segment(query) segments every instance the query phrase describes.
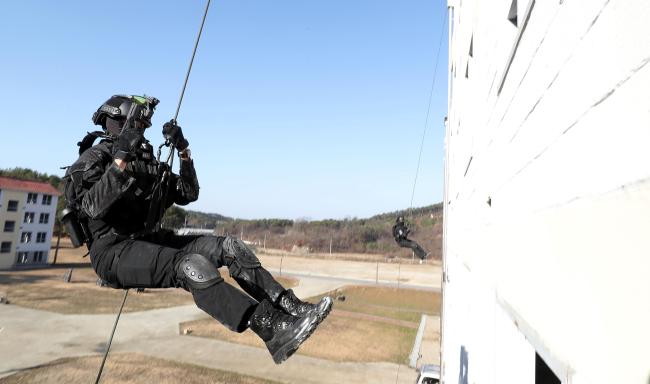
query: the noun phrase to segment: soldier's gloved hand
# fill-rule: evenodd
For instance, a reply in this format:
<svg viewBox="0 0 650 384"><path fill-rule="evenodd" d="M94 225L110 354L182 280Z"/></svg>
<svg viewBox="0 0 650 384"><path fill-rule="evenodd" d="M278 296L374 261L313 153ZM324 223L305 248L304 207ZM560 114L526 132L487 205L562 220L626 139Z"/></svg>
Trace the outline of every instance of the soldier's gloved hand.
<svg viewBox="0 0 650 384"><path fill-rule="evenodd" d="M121 132L121 134L114 140L112 153L114 158L126 161L132 161L137 157L136 152L141 145L144 138L141 132L132 128L127 128Z"/></svg>
<svg viewBox="0 0 650 384"><path fill-rule="evenodd" d="M164 138L176 147L179 151L183 151L189 146L189 142L184 138L181 127L177 125L175 120L173 119L163 125L163 131L162 131Z"/></svg>

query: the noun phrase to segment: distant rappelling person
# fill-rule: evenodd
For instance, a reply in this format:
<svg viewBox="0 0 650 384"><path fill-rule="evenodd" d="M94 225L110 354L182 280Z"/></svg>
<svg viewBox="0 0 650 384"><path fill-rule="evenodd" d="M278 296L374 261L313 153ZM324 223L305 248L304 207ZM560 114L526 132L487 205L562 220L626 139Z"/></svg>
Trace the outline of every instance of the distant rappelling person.
<svg viewBox="0 0 650 384"><path fill-rule="evenodd" d="M428 254L418 243L412 240L408 239L408 234L410 233L410 229L406 226L405 221L403 216L398 216L395 224L392 229L393 237L400 247L408 248L412 249L415 254L422 260L427 258Z"/></svg>
<svg viewBox="0 0 650 384"><path fill-rule="evenodd" d="M179 125L173 120L165 124L162 131L164 138L177 149L180 160L180 174L168 173L166 185L161 183L161 170L165 165L154 156L152 145L143 137L159 100L151 97L116 95L107 100L93 115L93 123L104 130L90 133L80 142L79 158L66 172L65 180L66 212L62 218L73 238L88 245L91 263L97 275L114 288L157 288L180 287L190 292L197 306L232 331L241 332L249 328L264 341L275 362L279 364L293 354L330 312L333 300L327 296L317 304L306 303L298 299L291 289L286 289L263 267L255 254L242 240L229 236L176 235L172 231L161 229L159 223L165 210L173 204L185 205L198 199L199 185L188 143ZM225 282L218 270L225 266L230 275L246 293ZM166 196L157 201L161 185L165 186ZM98 144L92 145L96 138L102 139Z"/></svg>

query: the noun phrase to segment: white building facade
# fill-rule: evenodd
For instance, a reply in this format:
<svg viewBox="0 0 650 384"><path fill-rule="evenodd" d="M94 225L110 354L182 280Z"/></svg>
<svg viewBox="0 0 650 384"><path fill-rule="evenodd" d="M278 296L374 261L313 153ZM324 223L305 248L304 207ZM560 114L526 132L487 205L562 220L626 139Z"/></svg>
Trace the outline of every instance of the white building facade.
<svg viewBox="0 0 650 384"><path fill-rule="evenodd" d="M442 374L444 383L521 384L564 383L581 384L610 383L650 384L650 99L650 2L646 0L449 0L449 101L446 131L443 304L442 323Z"/></svg>
<svg viewBox="0 0 650 384"><path fill-rule="evenodd" d="M57 202L60 194L55 188L46 183L13 179L0 176L0 269L9 269L19 265L47 264L55 219Z"/></svg>

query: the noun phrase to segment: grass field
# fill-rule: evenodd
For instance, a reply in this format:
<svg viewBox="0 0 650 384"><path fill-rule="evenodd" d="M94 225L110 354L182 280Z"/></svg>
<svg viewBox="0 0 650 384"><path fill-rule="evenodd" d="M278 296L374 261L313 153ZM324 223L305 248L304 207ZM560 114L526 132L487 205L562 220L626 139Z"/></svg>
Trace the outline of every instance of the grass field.
<svg viewBox="0 0 650 384"><path fill-rule="evenodd" d="M189 364L183 364L172 361L143 356L138 354L123 354L118 353L110 355L102 374L101 384L170 384L185 383L208 384L273 384L277 382L211 369ZM67 384L80 383L94 383L101 360L101 356L89 356L91 357L69 358L60 359L50 363L25 370L0 380L0 384L20 384L63 383Z"/></svg>
<svg viewBox="0 0 650 384"><path fill-rule="evenodd" d="M346 298L345 302L335 301L333 311L308 341L303 344L297 353L304 355L337 361L358 362L405 362L411 350L420 319L422 313L439 314L440 298L438 293L406 289L396 289L376 287L352 286L338 290L337 294L343 294ZM263 343L250 329L241 334L233 333L212 319L181 323L181 331L190 330L190 335L213 338L230 342L265 348ZM399 310L395 308L399 303L403 309ZM316 301L318 297L309 300Z"/></svg>
<svg viewBox="0 0 650 384"><path fill-rule="evenodd" d="M316 302L322 297L328 295L334 297L345 297L344 301L336 300L335 309L406 321L419 323L422 314L435 315L440 315L441 297L440 293L420 290L365 286L348 286L329 293L310 298L309 301Z"/></svg>

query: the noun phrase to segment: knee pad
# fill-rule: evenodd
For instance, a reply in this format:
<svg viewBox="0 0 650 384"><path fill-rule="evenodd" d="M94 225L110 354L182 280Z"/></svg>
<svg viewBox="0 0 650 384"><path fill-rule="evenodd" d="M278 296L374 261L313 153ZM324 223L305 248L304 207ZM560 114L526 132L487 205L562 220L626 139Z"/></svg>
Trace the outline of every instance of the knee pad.
<svg viewBox="0 0 650 384"><path fill-rule="evenodd" d="M220 275L218 270L205 256L198 254L187 254L182 258L177 267L180 277L184 279L188 287L195 289L204 289L223 281L223 279Z"/></svg>
<svg viewBox="0 0 650 384"><path fill-rule="evenodd" d="M259 268L262 265L252 250L241 240L233 237L228 236L223 239L222 247L229 271L231 276L235 277L241 274L242 270Z"/></svg>

